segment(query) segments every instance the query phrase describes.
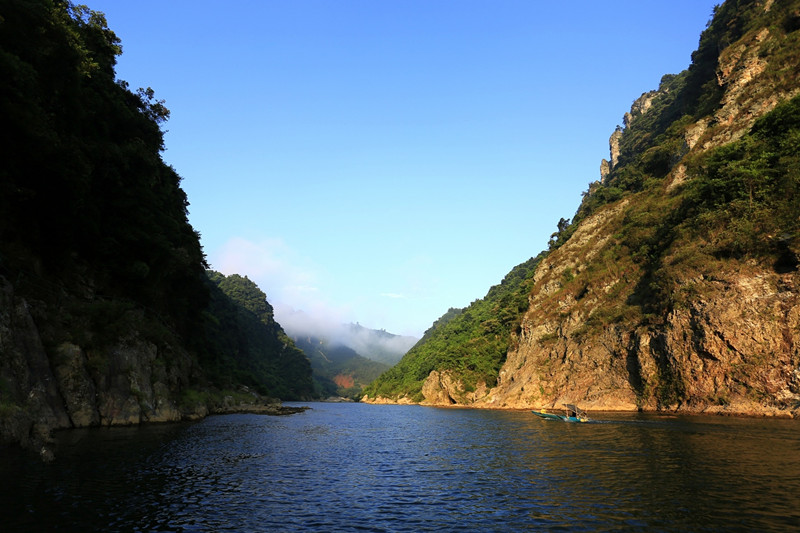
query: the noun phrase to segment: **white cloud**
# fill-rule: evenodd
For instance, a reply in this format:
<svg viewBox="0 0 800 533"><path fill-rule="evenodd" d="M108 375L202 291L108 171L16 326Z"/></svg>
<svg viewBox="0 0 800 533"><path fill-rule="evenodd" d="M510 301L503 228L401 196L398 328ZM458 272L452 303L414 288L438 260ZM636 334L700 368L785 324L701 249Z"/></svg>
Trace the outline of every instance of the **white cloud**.
<svg viewBox="0 0 800 533"><path fill-rule="evenodd" d="M311 319L323 325L337 325L352 320L351 310L345 307L332 305L327 299L325 292L320 286L321 271L309 260L301 256L279 239L268 239L256 242L239 237L229 239L219 250L209 255L212 268L226 275L236 274L245 275L255 282L266 294L269 302L275 307L276 318L284 327L300 320L304 321ZM301 310L301 316L296 315L297 310Z"/></svg>
<svg viewBox="0 0 800 533"><path fill-rule="evenodd" d="M287 331L310 331L309 324L333 337L342 324L360 322L377 329L384 328L393 333L419 336L430 324L427 319L421 319L420 304L424 307L432 322L443 311L436 308L429 295L428 286L419 283L424 269L414 258L404 264L413 268L387 274L377 280L364 276L356 277L356 285L341 273L333 279L330 273L290 247L282 239L267 239L255 241L235 236L215 250L209 251L209 261L212 268L226 275L237 274L249 277L266 293L269 303L274 307L276 319ZM380 292L376 286L384 283L387 276L397 280L397 292ZM365 291L372 296L366 297L360 291ZM410 316L418 323L410 324ZM411 279L403 279L410 272ZM426 309L433 304L435 309ZM331 291L338 291L338 296Z"/></svg>
<svg viewBox="0 0 800 533"><path fill-rule="evenodd" d="M221 248L211 255L210 260L212 267L226 275L236 274L245 275L257 283L266 294L271 303L275 300L291 301L298 306L295 298L308 299L320 292L317 283L318 276L316 268L297 254L280 239L267 239L259 242L255 242L239 237L232 237Z"/></svg>
<svg viewBox="0 0 800 533"><path fill-rule="evenodd" d="M403 294L395 293L381 293L380 296L393 299L404 299L406 298Z"/></svg>

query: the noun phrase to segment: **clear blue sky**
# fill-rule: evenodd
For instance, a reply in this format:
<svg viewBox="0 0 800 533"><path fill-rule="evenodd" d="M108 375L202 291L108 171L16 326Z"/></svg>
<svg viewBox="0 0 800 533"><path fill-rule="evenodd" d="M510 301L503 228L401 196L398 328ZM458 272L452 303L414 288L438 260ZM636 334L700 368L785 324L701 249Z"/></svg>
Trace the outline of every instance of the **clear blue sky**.
<svg viewBox="0 0 800 533"><path fill-rule="evenodd" d="M163 158L180 173L190 204L190 223L202 234L202 244L213 269L250 276L265 291L271 303L400 334L419 335L450 307L462 307L481 297L513 267L543 250L560 217L572 218L589 183L599 178L600 159L608 157L608 138L636 97L657 87L662 75L686 69L716 2L704 0L542 2L533 0L330 0L324 1L86 0L90 8L103 12L124 45L116 73L134 88L151 86L171 111Z"/></svg>

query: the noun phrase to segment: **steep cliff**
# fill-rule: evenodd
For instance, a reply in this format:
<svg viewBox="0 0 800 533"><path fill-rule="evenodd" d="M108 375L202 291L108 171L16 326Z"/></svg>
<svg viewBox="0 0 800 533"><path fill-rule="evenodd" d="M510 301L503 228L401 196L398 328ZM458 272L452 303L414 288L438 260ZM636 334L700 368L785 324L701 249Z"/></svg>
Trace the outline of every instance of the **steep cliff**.
<svg viewBox="0 0 800 533"><path fill-rule="evenodd" d="M465 404L484 407L550 407L569 401L591 409L657 409L786 415L800 414L800 273L800 84L795 73L800 59L800 1L729 1L717 8L687 71L663 78L660 88L637 99L610 141L610 160L601 162L601 180L591 184L571 224L560 224L549 253L535 268L527 306L509 340L510 347L495 382L472 384L455 368L434 368L422 385L422 398L403 391L388 398L409 398L430 404Z"/></svg>
<svg viewBox="0 0 800 533"><path fill-rule="evenodd" d="M202 416L211 410L266 403L265 395L299 399L313 394L309 362L273 321L261 319L209 281L199 236L188 223L188 202L176 171L162 160L163 134L161 127L170 113L150 88L132 92L124 81L115 79L114 65L121 50L117 37L107 26L103 15L62 0L0 2L0 151L0 443L15 442L44 450L51 429L174 420ZM266 297L258 291L262 306L267 308Z"/></svg>
<svg viewBox="0 0 800 533"><path fill-rule="evenodd" d="M135 307L110 302L94 303L96 312L106 314L105 323L117 331L81 329L82 338L67 334L62 321L57 318L76 312L77 301L65 290L60 302L40 300L30 295L20 295L6 278L0 277L0 441L13 442L40 449L46 457L49 432L53 429L102 425L126 425L149 421L174 421L206 414L209 405L182 404L182 393L189 387L206 387L196 360L182 345L179 338L166 333L155 340L151 330L153 326ZM104 334L108 339L100 342L89 340ZM83 320L85 316L73 315L74 319Z"/></svg>

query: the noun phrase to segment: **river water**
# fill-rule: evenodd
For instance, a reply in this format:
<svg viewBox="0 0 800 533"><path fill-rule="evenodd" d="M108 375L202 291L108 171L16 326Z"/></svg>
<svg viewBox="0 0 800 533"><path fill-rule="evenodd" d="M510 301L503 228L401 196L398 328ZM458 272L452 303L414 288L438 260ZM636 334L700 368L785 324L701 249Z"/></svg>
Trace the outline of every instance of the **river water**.
<svg viewBox="0 0 800 533"><path fill-rule="evenodd" d="M800 529L800 421L610 413L595 416L595 423L577 424L540 420L527 411L497 411L358 404L311 403L308 412L284 417L252 415L213 416L197 423L67 431L57 435L56 460L47 464L14 449L3 449L0 458L0 528L4 531L360 531L577 531L783 531Z"/></svg>

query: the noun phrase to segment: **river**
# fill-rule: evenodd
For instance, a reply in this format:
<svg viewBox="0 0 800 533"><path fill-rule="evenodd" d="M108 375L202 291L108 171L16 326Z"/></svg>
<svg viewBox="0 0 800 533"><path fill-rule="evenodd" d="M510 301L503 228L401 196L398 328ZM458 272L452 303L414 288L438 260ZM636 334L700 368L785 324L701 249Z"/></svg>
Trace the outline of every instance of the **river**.
<svg viewBox="0 0 800 533"><path fill-rule="evenodd" d="M499 411L363 404L311 403L308 412L289 416L233 415L213 416L194 423L63 431L57 435L56 460L48 464L15 449L0 449L0 511L3 531L364 531L604 531L783 531L800 529L800 421L622 413L596 414L594 423L578 424L540 420L526 411Z"/></svg>

